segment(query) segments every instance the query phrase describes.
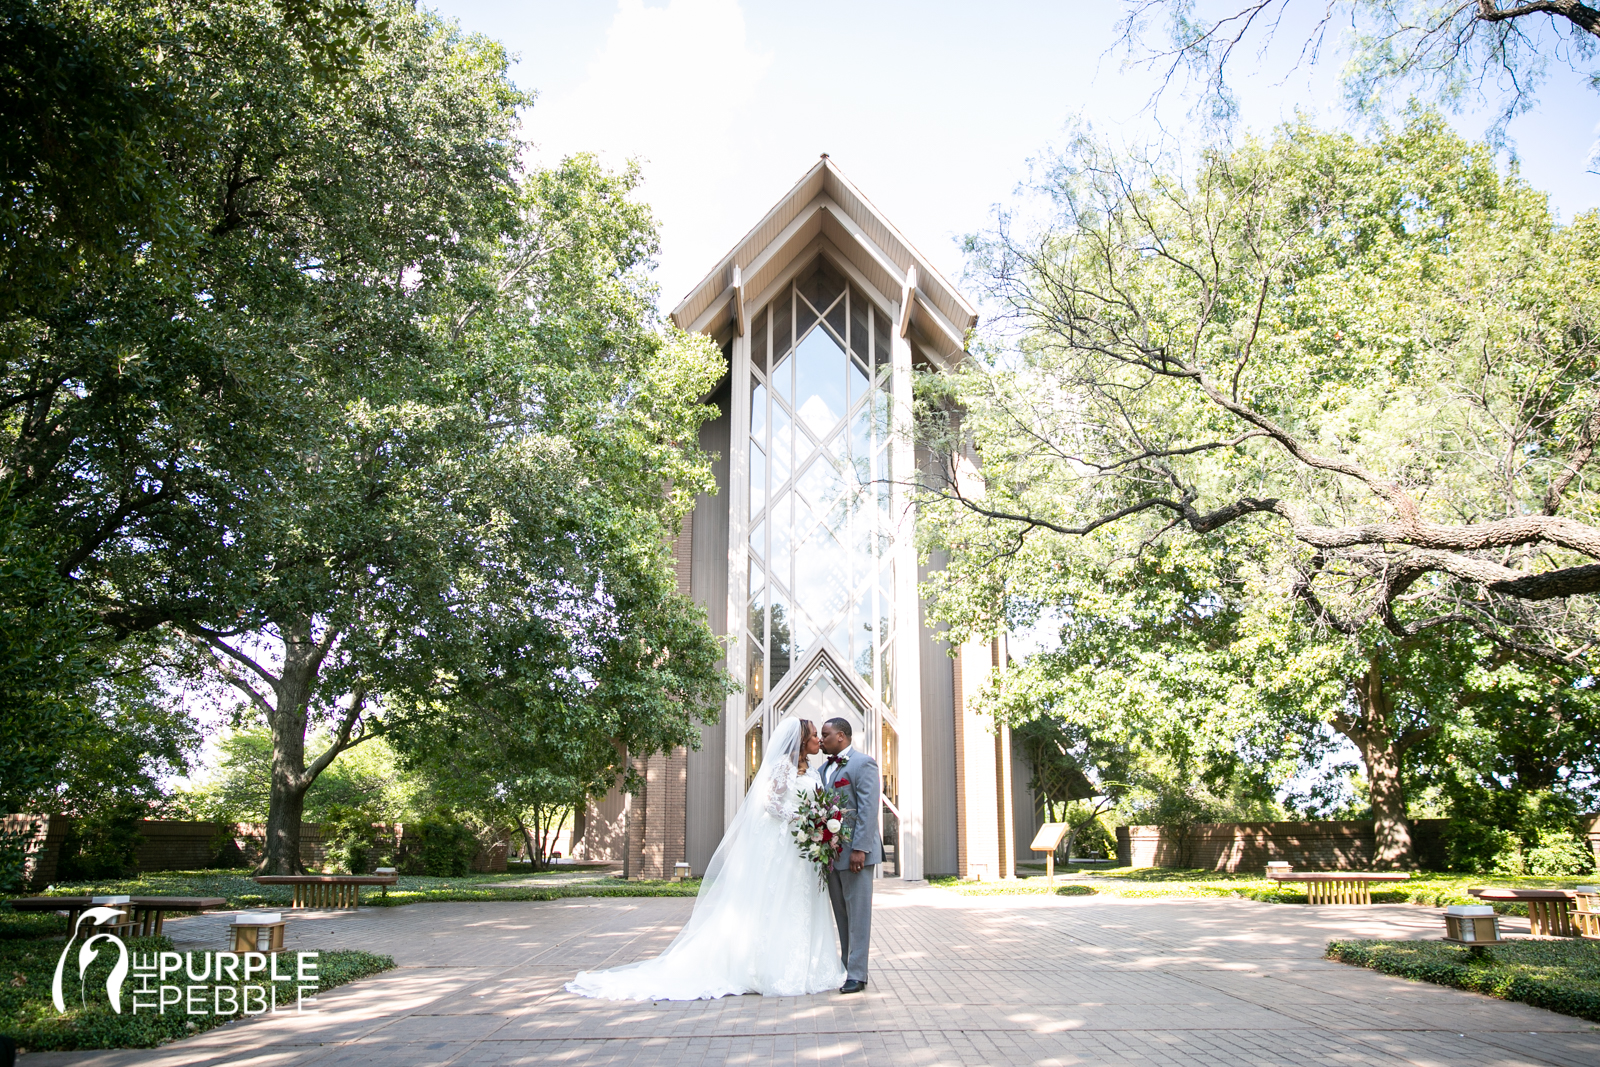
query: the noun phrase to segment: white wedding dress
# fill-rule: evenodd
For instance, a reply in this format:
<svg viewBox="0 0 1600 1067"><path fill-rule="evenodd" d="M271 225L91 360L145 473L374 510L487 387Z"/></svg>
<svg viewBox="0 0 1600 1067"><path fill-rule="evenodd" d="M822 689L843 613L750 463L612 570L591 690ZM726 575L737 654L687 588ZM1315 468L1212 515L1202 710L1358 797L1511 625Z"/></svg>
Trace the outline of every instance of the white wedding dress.
<svg viewBox="0 0 1600 1067"><path fill-rule="evenodd" d="M816 790L821 784L817 772L798 773L800 721L790 719L779 726L741 808L709 864L689 920L669 947L656 958L601 971L581 972L565 988L580 995L615 1000L695 1000L750 993L777 996L812 994L838 987L845 977L828 896L815 867L801 856L790 832L801 790Z"/></svg>

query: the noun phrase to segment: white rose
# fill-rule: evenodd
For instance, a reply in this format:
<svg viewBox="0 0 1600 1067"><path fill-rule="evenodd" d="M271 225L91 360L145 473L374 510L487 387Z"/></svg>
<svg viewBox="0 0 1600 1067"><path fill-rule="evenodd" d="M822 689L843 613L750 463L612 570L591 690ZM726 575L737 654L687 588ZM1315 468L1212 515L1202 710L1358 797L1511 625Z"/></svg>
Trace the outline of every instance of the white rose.
<svg viewBox="0 0 1600 1067"><path fill-rule="evenodd" d="M827 830L831 833L837 833L841 827L841 822L837 819L829 819L826 824Z"/></svg>

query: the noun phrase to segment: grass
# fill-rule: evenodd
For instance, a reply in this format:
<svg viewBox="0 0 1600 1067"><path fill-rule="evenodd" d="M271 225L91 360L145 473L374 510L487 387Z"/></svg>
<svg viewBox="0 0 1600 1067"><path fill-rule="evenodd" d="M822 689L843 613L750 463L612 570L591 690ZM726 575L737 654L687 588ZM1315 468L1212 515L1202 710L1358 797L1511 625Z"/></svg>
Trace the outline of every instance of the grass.
<svg viewBox="0 0 1600 1067"><path fill-rule="evenodd" d="M1600 1023L1600 942L1565 938L1556 940L1515 940L1483 950L1482 956L1474 958L1469 949L1434 941L1335 940L1328 943L1326 958L1409 979L1434 983L1527 1004Z"/></svg>
<svg viewBox="0 0 1600 1067"><path fill-rule="evenodd" d="M455 901L534 901L581 897L693 896L698 892L699 880L679 882L598 878L551 886L519 886L502 884L527 878L529 874L519 873L474 874L458 877L400 876L397 885L384 890L364 888L360 899L365 906L398 906L422 902ZM292 886L256 884L247 873L235 870L149 872L129 879L53 884L43 895L103 895L112 894L222 897L230 908L285 907L293 902Z"/></svg>
<svg viewBox="0 0 1600 1067"><path fill-rule="evenodd" d="M69 1011L58 1014L52 1002L52 984L55 968L66 943L60 936L22 936L16 923L7 923L0 944L0 1034L12 1038L22 1051L152 1047L215 1027L245 1014L238 1009L201 1014L133 1010L131 999L137 977L131 974L123 989L123 1013L114 1013L104 998L105 978L118 954L102 949L86 975L87 1007L79 1006L80 990L73 958L68 958L63 989ZM361 951L322 951L317 959L317 993L393 967L392 958ZM284 952L279 972L288 975L283 982L273 984L256 975L250 984L262 986L274 985L277 1004L294 1007L296 957ZM143 954L173 950L172 942L166 937L130 939L127 950L135 961ZM198 996L214 1007L216 983L200 982L206 991ZM168 980L188 985L187 977ZM228 982L237 990L242 983Z"/></svg>
<svg viewBox="0 0 1600 1067"><path fill-rule="evenodd" d="M1069 874L1075 876L1070 884L1091 887L1095 895L1132 898L1192 897L1241 897L1267 903L1307 904L1307 892L1273 882L1260 875L1231 873L1197 869L1080 867L1058 866L1057 875ZM1415 872L1406 883L1391 883L1371 893L1374 903L1408 903L1426 906L1482 903L1468 894L1469 887L1486 887L1569 888L1595 879L1594 875L1548 878L1425 872ZM977 896L1049 894L1042 867L1035 870L1026 865L1019 865L1022 876L1014 880L972 883L952 877L931 879L929 883L962 895ZM1501 914L1526 915L1526 904L1493 903Z"/></svg>

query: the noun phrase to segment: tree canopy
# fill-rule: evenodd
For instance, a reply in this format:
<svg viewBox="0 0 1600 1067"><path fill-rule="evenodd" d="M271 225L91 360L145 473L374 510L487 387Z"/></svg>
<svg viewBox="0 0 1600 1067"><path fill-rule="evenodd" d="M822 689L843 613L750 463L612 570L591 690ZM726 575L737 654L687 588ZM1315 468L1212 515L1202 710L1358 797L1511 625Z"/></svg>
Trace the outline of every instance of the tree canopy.
<svg viewBox="0 0 1600 1067"><path fill-rule="evenodd" d="M1298 123L1232 149L1207 152L1193 165L1119 157L1085 138L1057 159L1047 187L1048 221L1029 232L1011 215L970 244L975 279L1002 313L985 369L921 384L921 422L941 473L923 487L938 546L951 552L952 566L935 582L940 613L962 631L1023 624L1046 608L1066 611L1072 659L1100 634L1127 647L1076 662L1125 667L1162 692L1187 691L1186 707L1236 716L1259 708L1280 736L1328 722L1363 749L1378 820L1393 827L1392 855L1408 852L1400 763L1443 724L1434 641L1479 642L1502 662L1584 663L1593 639L1600 552L1588 464L1593 451L1597 216L1557 226L1543 197L1425 112L1367 142ZM961 472L981 458L981 487ZM1119 686L1094 673L1081 684Z"/></svg>
<svg viewBox="0 0 1600 1067"><path fill-rule="evenodd" d="M81 652L12 666L36 690L69 668L93 677L103 650L141 634L188 645L188 668L231 686L274 736L267 862L293 870L305 791L339 754L404 717L447 706L485 714L490 690L566 694L573 708L601 708L602 745L681 744L689 721L715 714L726 685L718 642L671 579L668 548L680 517L709 483L709 464L693 443L723 362L714 346L657 320L649 276L657 239L633 169L611 174L581 155L541 171L521 166L516 110L532 101L508 81L504 49L408 4L235 0L203 4L57 0L22 11L11 39L13 88L41 117L43 131L13 132L4 271L1 479L20 528L6 613L17 647L56 640ZM67 728L54 710L22 701L29 734L47 740ZM44 590L64 593L58 614L30 615ZM308 755L307 730L327 743Z"/></svg>

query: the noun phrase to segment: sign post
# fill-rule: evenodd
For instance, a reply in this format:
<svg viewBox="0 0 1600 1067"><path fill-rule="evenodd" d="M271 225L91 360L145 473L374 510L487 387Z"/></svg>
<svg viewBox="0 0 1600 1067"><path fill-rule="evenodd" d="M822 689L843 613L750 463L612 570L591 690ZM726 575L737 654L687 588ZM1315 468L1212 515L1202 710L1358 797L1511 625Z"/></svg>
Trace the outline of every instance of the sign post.
<svg viewBox="0 0 1600 1067"><path fill-rule="evenodd" d="M1054 888L1054 855L1056 850L1069 828L1069 824L1046 822L1038 831L1030 847L1034 852L1046 852L1047 887Z"/></svg>

